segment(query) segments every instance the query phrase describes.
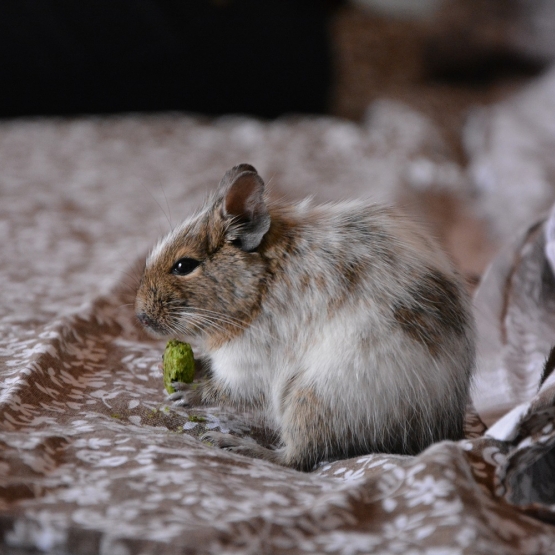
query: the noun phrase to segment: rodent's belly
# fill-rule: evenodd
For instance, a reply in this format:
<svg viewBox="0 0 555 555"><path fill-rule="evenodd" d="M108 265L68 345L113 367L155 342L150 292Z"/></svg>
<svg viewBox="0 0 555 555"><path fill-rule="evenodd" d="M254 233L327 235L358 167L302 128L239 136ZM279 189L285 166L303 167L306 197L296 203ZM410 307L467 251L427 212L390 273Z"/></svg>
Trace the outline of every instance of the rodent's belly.
<svg viewBox="0 0 555 555"><path fill-rule="evenodd" d="M351 417L354 411L362 421L375 421L397 411L398 403L425 406L448 397L456 376L457 365L449 352L436 359L421 345L410 342L400 329L391 329L384 326L376 313L371 314L361 309L356 313L338 314L318 329L313 329L310 343L292 339L282 348L283 343L274 345L270 353L260 344L241 339L227 344L211 355L213 376L235 400L258 404L262 402L267 416L278 424L286 407L304 397L312 399L323 410L330 409L334 418Z"/></svg>
<svg viewBox="0 0 555 555"><path fill-rule="evenodd" d="M260 356L241 342L237 344L229 344L210 354L213 379L223 386L228 393L237 400L244 400L250 402L260 401L262 397L266 397L270 384L268 366Z"/></svg>

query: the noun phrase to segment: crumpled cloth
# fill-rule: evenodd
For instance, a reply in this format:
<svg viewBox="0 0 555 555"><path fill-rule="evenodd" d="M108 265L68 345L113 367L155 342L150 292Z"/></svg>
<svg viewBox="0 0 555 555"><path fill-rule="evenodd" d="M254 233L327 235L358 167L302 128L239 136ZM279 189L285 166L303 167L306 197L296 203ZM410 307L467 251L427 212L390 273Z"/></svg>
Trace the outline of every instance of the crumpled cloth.
<svg viewBox="0 0 555 555"><path fill-rule="evenodd" d="M397 110L384 103L368 128L328 119L264 123L247 120L225 120L209 123L182 116L63 121L13 122L0 125L0 291L0 551L117 555L124 554L259 553L546 554L555 552L555 479L553 468L555 376L550 374L539 387L554 328L549 309L553 299L553 217L535 224L503 251L483 279L476 296L480 346L480 365L463 441L438 443L414 458L377 454L323 464L307 474L212 448L197 439L206 428L247 435L271 444L273 438L248 415L214 406L173 408L164 392L159 365L164 344L148 338L134 323L132 300L138 272L136 264L164 229L164 211L173 223L195 207L228 167L239 161L252 162L277 190L296 196L313 193L320 198L372 194L389 201L418 168L426 168L431 179L451 166L418 118L412 119L414 134L381 127L396 118L380 118L380 110Z"/></svg>

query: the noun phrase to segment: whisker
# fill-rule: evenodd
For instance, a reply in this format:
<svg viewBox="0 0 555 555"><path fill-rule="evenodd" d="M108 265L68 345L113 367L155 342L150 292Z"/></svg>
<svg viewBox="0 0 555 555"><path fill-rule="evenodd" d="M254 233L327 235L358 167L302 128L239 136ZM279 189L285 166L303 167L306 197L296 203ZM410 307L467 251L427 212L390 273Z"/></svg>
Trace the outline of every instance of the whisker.
<svg viewBox="0 0 555 555"><path fill-rule="evenodd" d="M180 314L199 315L201 314L208 317L217 318L223 322L228 323L231 325L235 325L244 329L249 326L247 323L237 318L221 313L204 309L194 307L184 307L182 305L178 311L173 310L173 314Z"/></svg>
<svg viewBox="0 0 555 555"><path fill-rule="evenodd" d="M219 324L219 329L224 330L223 326L220 324L227 324L230 326L238 328L244 330L248 328L247 324L239 321L235 321L229 320L225 318L219 318L215 316L208 314L195 314L191 312L184 313L189 317L195 317L200 318L205 321L209 323L212 327L216 327L216 324ZM183 316L183 313L180 314Z"/></svg>
<svg viewBox="0 0 555 555"><path fill-rule="evenodd" d="M217 329L215 323L226 324L237 328L244 331L248 329L250 331L268 339L282 343L284 340L276 336L253 322L249 323L230 315L221 312L199 307L184 306L182 301L178 300L172 300L167 302L166 306L170 308L170 313L173 317L182 318L186 315L189 318L196 316L198 321L198 317L202 316L209 327L214 329L226 330L220 325Z"/></svg>
<svg viewBox="0 0 555 555"><path fill-rule="evenodd" d="M191 331L186 329L183 325L178 322L176 322L172 327L177 335L191 335ZM204 331L199 325L194 322L189 321L188 324L191 325L198 330L198 333L203 333Z"/></svg>
<svg viewBox="0 0 555 555"><path fill-rule="evenodd" d="M210 320L205 317L200 318L202 319L197 319L201 324L206 323L208 328L213 328L223 332L227 331L225 327L224 327L216 321L214 320Z"/></svg>
<svg viewBox="0 0 555 555"><path fill-rule="evenodd" d="M172 226L171 221L169 217L166 213L161 205L155 197L149 190L145 184L142 184L144 188L158 206L164 215L170 227L172 230Z"/></svg>
<svg viewBox="0 0 555 555"><path fill-rule="evenodd" d="M207 314L202 313L196 314L190 312L186 312L186 314L191 314L201 316L207 320L225 323L229 325L243 329L243 330L248 328L248 324L237 319L233 319L222 316L214 315L209 313Z"/></svg>
<svg viewBox="0 0 555 555"><path fill-rule="evenodd" d="M201 326L203 324L208 328L213 328L223 332L227 331L218 321L201 315L188 314L185 321L178 321L181 330L185 333L185 325L191 325L195 326L201 331L206 332L206 330L202 329Z"/></svg>
<svg viewBox="0 0 555 555"><path fill-rule="evenodd" d="M191 307L181 307L180 310L173 309L168 313L174 317L181 319L185 318L189 321L194 318L199 322L206 324L208 328L217 329L223 332L228 331L220 324L226 324L244 331L248 329L253 333L258 334L274 341L282 342L284 341L265 330L254 324L244 322L234 317L228 316L218 312L205 309L199 309Z"/></svg>
<svg viewBox="0 0 555 555"><path fill-rule="evenodd" d="M222 319L225 319L231 322L233 321L241 325L247 325L246 323L238 318L231 316L231 315L220 312L198 307L183 306L179 301L175 301L167 304L175 304L175 306L179 306L182 310L187 311L193 310L196 313L201 313L213 315L218 317Z"/></svg>
<svg viewBox="0 0 555 555"><path fill-rule="evenodd" d="M115 307L118 311L119 310L126 307L133 307L134 305L134 303L125 303Z"/></svg>

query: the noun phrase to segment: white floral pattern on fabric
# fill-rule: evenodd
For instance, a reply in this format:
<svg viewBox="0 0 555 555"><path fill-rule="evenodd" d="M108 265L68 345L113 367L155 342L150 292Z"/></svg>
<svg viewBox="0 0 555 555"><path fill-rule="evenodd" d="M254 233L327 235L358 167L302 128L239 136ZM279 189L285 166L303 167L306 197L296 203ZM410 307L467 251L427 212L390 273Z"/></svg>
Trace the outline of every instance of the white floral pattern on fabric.
<svg viewBox="0 0 555 555"><path fill-rule="evenodd" d="M298 197L313 192L323 200L333 200L339 193L391 201L397 192L426 167L431 178L457 166L443 155L438 135L426 119L390 103L381 103L368 127L323 118L265 123L242 118L210 123L182 116L7 122L0 125L0 210L2 302L0 316L0 549L84 554L279 553L317 553L351 555L370 553L429 554L547 554L555 551L552 475L554 386L547 385L532 401L510 442L484 436L485 427L475 410L469 406L465 441L437 443L415 458L378 454L322 464L307 474L211 448L198 439L206 429L251 436L270 444L273 438L249 414L212 406L179 408L170 405L164 392L159 366L163 343L149 339L133 325L132 292L138 273L133 261L141 259L167 224L151 193L173 222L195 207L228 167L243 161L252 162L274 187ZM453 187L462 177L451 170Z"/></svg>

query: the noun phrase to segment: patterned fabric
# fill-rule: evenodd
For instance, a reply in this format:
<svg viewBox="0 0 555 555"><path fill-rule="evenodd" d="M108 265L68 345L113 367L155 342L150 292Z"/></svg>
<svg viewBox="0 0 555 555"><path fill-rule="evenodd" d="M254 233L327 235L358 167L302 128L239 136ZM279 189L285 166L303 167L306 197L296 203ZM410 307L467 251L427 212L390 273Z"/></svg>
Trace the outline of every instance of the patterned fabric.
<svg viewBox="0 0 555 555"><path fill-rule="evenodd" d="M536 226L507 251L502 271L487 273L477 297L497 315L492 334L502 329L503 352L483 353L478 384L509 378L517 381L516 394L503 404L504 417L487 431L477 412L469 407L465 441L437 443L415 458L377 454L323 464L308 474L216 450L197 439L206 430L238 433L271 445L271 434L255 424L254 416L211 406L186 409L171 406L165 394L159 365L165 342L153 341L135 326L132 305L141 259L168 225L195 208L227 168L238 162L252 162L275 190L299 197L313 192L320 200L371 194L381 200L394 200L404 186L434 184L438 176L451 175L450 187L463 183L456 166L443 154L434 130L419 116L385 102L367 127L326 119L285 121L266 124L250 120L223 120L211 123L180 116L168 117L2 123L0 127L0 280L2 296L0 311L0 551L85 554L280 553L521 554L555 553L555 428L555 374L548 377L536 395L549 342L532 339L553 335L553 321L546 313L555 295L550 246L554 221ZM476 394L477 408L487 422L488 403Z"/></svg>

